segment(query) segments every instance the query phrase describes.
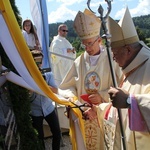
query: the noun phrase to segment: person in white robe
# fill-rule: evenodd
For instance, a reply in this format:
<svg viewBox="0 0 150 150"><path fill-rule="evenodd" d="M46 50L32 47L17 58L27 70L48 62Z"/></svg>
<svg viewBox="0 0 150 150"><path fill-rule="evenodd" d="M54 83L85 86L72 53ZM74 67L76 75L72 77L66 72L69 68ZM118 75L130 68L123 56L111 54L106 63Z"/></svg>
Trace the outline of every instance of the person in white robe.
<svg viewBox="0 0 150 150"><path fill-rule="evenodd" d="M50 58L52 61L52 68L54 75L57 86L59 86L66 74L68 72L72 65L74 60L76 57L76 53L75 49L70 42L66 39L68 31L68 29L67 25L63 24L60 24L58 28L58 35L54 37L51 43L50 47L50 51L52 54L50 53ZM67 57L62 57L65 56Z"/></svg>
<svg viewBox="0 0 150 150"><path fill-rule="evenodd" d="M100 109L100 105L105 104L105 100L108 101L109 97L107 90L113 85L107 54L105 47L101 45L102 41L100 34L101 21L92 12L87 9L83 12L79 11L76 16L74 22L74 27L76 31L82 42L81 46L85 48L85 52L78 57L74 62L70 70L67 74L65 78L59 88L59 94L65 97L70 99L74 103L80 106L88 101L91 105L87 108L82 107L83 112L83 116L86 120L79 118L77 114L72 114L71 109L69 115L70 121L70 125L73 126L72 130L71 137L73 148L73 150L100 150L104 149L104 133L102 128L102 124L100 120L103 113L102 109ZM118 65L114 61L114 68L118 83L120 79L122 74L122 73ZM81 98L84 94L88 99Z"/></svg>
<svg viewBox="0 0 150 150"><path fill-rule="evenodd" d="M111 87L108 92L111 96L112 102L113 107L108 110L113 110L117 108L121 110L123 128L124 132L124 140L125 146L122 145L121 137L120 136L121 132L117 128L115 134L113 144L114 142L113 149L118 150L124 149L124 146L128 150L148 150L150 146L150 116L149 118L150 110L150 78L149 74L150 66L150 49L143 42L139 40L135 27L128 8L127 7L125 13L119 23L115 22L112 18L109 18L109 22L108 27L109 31L112 36L111 43L112 50L114 57L114 59L119 65L122 69L124 76L125 76L123 81L119 88Z"/></svg>

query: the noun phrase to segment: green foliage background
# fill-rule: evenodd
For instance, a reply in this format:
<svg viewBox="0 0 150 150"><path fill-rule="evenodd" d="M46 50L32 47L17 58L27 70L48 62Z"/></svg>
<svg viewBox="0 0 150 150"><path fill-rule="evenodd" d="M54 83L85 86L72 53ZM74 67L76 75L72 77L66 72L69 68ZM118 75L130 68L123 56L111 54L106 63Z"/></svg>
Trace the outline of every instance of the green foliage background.
<svg viewBox="0 0 150 150"><path fill-rule="evenodd" d="M138 35L139 35L140 40L143 40L149 47L150 45L150 39L149 41L150 35L150 15L143 15L145 16L133 17L133 21L136 27ZM72 20L68 20L64 22L68 27L68 32L69 30L67 38L73 45L76 48L78 55L84 50L80 48L80 41L73 27L73 22ZM57 29L58 27L62 22L58 23L55 23L49 24L49 28L50 44L52 40L54 38L52 37L57 35ZM117 19L116 21L118 21Z"/></svg>

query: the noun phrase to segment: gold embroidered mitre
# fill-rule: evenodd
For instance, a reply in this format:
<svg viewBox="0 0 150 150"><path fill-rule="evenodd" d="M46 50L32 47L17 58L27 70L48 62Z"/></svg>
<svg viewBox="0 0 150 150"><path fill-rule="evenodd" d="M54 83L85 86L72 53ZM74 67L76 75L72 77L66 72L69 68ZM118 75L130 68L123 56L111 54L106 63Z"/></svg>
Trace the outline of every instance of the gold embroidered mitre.
<svg viewBox="0 0 150 150"><path fill-rule="evenodd" d="M100 33L101 22L99 18L94 15L96 14L94 14L90 11L88 9L84 9L86 10L82 13L80 10L77 14L74 21L74 28L76 31L76 32L80 38L81 39L87 39L98 36Z"/></svg>

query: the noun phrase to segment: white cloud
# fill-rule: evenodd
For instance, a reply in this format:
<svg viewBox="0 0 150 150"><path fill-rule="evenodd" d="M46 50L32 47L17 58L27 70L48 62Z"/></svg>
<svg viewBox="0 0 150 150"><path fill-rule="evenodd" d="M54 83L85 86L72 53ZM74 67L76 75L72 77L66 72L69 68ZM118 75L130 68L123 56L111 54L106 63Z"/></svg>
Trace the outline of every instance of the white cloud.
<svg viewBox="0 0 150 150"><path fill-rule="evenodd" d="M100 4L102 4L100 5L107 4L104 0L98 1L97 0L93 1L91 0L90 6L93 7L99 8L98 7Z"/></svg>
<svg viewBox="0 0 150 150"><path fill-rule="evenodd" d="M71 5L83 2L85 0L48 0L48 2L52 2L52 1L56 3L58 2L63 4L61 5Z"/></svg>
<svg viewBox="0 0 150 150"><path fill-rule="evenodd" d="M150 0L139 0L138 5L131 9L129 7L129 11L130 11L132 17L134 17L144 15L150 14L150 7L149 9L150 4ZM123 16L123 15L125 11L125 7L123 8L116 13L115 18L116 19L120 18L119 19Z"/></svg>
<svg viewBox="0 0 150 150"><path fill-rule="evenodd" d="M48 19L49 23L63 22L67 20L74 20L75 17L78 11L79 10L75 11L72 11L74 10L67 8L73 6L76 8L77 8L79 4L80 4L85 0L48 0L48 2L51 2L58 3L58 6L56 10L49 13L48 15Z"/></svg>
<svg viewBox="0 0 150 150"><path fill-rule="evenodd" d="M49 23L63 22L67 20L74 20L75 16L79 10L86 8L87 8L87 1L83 0L46 0L50 3L56 3L57 9L50 12L49 11L48 17ZM114 8L111 13L112 15L113 13L114 19L120 19L123 15L125 11L126 5L128 6L132 17L144 15L146 15L150 13L150 9L149 8L150 4L150 0L117 0L112 2L114 6ZM99 16L98 11L99 10L97 10L100 4L101 4L104 9L104 15L106 10L107 12L107 4L104 0L100 0L99 2L96 0L91 0L90 6L93 11L96 12L96 15ZM118 7L115 7L116 6ZM113 12L114 11L116 12Z"/></svg>
<svg viewBox="0 0 150 150"><path fill-rule="evenodd" d="M123 14L124 16L125 8L120 9L122 10L117 11L117 12L114 18L116 19L120 18L118 19L122 18ZM130 11L130 13L131 13L131 12Z"/></svg>
<svg viewBox="0 0 150 150"><path fill-rule="evenodd" d="M65 19L65 21L68 20L74 20L75 16L77 12L75 11L73 11L67 8L66 6L62 5L58 8L57 9L57 10L52 12L48 15L48 19L49 23L64 22Z"/></svg>
<svg viewBox="0 0 150 150"><path fill-rule="evenodd" d="M150 7L149 9L150 4L150 0L139 0L139 5L138 3L137 7L134 8L130 10L130 11L132 15L133 16L131 17L136 16L146 15L150 13Z"/></svg>
<svg viewBox="0 0 150 150"><path fill-rule="evenodd" d="M79 10L82 11L86 8L87 8L87 1L83 0L47 0L49 4L50 3L56 3L56 6L58 3L58 6L56 10L54 12L54 10L48 13L48 19L49 23L63 22L67 20L74 20L74 19L76 15ZM99 16L98 12L98 8L100 4L104 6L107 6L107 4L104 0L100 0L98 3L97 0L91 0L90 6L93 11L97 13L95 14ZM106 8L104 8L104 11L108 9ZM74 10L71 9L74 8Z"/></svg>
<svg viewBox="0 0 150 150"><path fill-rule="evenodd" d="M106 10L107 12L107 8L104 7L108 4L103 0L97 2L97 0L92 0L94 1L91 0L90 6L91 10L95 12L95 13L99 15L98 13L98 9L101 4L105 12Z"/></svg>
<svg viewBox="0 0 150 150"><path fill-rule="evenodd" d="M120 0L118 1L124 2L135 1L133 0Z"/></svg>

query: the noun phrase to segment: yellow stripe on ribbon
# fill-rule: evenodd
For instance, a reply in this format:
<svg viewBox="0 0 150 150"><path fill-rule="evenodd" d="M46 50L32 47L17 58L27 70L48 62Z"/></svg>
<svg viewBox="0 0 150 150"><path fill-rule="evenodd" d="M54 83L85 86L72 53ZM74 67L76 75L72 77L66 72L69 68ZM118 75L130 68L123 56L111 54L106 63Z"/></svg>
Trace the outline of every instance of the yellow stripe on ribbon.
<svg viewBox="0 0 150 150"><path fill-rule="evenodd" d="M0 9L4 19L8 27L10 34L19 54L27 69L31 76L37 84L42 91L51 99L56 102L60 104L69 106L73 106L73 104L67 101L61 100L56 96L53 93L49 87L46 83L41 74L32 56L28 47L22 34L20 29L13 12L10 4L9 0L0 0ZM80 128L82 132L83 137L85 140L84 133L84 128L81 111L77 109L73 109L74 114L79 118L80 126ZM73 124L71 124L71 130L73 141L75 138L75 133L74 131ZM73 146L74 148L77 146ZM73 142L72 144L74 144Z"/></svg>

